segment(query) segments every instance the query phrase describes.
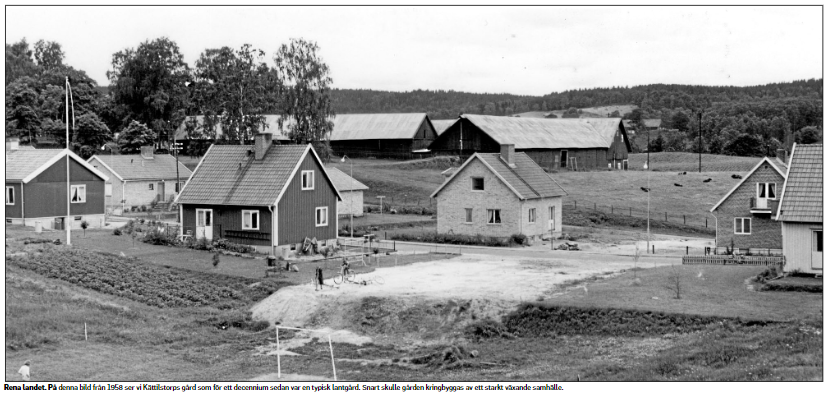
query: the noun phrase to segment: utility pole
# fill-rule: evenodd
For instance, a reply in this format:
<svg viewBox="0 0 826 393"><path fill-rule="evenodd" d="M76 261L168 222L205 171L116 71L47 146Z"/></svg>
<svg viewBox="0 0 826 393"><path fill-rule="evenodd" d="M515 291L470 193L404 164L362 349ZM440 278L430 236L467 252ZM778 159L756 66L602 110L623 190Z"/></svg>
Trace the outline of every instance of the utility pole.
<svg viewBox="0 0 826 393"><path fill-rule="evenodd" d="M702 152L703 148L702 135L702 110L698 113L699 119L699 145L700 143L699 150L699 171L697 172L701 173L702 171Z"/></svg>

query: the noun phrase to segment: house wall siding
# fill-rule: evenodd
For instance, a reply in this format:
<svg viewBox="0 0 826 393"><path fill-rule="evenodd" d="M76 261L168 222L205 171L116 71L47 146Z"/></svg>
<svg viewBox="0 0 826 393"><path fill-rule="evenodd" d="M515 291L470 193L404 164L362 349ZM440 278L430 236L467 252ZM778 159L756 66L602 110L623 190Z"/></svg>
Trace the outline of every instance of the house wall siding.
<svg viewBox="0 0 826 393"><path fill-rule="evenodd" d="M22 187L23 187L22 183L10 183L8 182L5 184L6 188L10 186L14 188L14 205L5 205L5 218L22 218L23 208ZM4 192L5 194L5 187Z"/></svg>
<svg viewBox="0 0 826 393"><path fill-rule="evenodd" d="M130 209L134 206L140 206L144 205L148 207L158 198L159 189L158 184L164 182L164 201L170 201L174 199L175 195L175 179L132 180L122 181L97 160L97 157L88 162L97 169L108 176L112 185L112 195L105 197L106 208L112 213L117 214L122 214L121 208ZM185 183L187 179L186 175L181 177L181 183ZM149 183L153 184L153 190L149 189Z"/></svg>
<svg viewBox="0 0 826 393"><path fill-rule="evenodd" d="M731 247L732 240L735 248L769 248L780 249L783 245L781 226L779 222L772 220L770 214L751 214L751 198L756 196L756 182L771 182L776 183L776 195L778 199L784 183L784 178L767 164L763 164L717 208L715 213L717 217L717 247ZM737 217L746 218L751 218L751 234L734 234L735 221Z"/></svg>
<svg viewBox="0 0 826 393"><path fill-rule="evenodd" d="M518 232L530 236L536 237L546 234L561 234L562 204L562 197L550 197L552 198L531 199L523 202L521 212L521 230ZM555 206L554 216L554 221L555 225L553 231L548 227L549 211L549 207ZM529 210L535 207L537 216L534 223L529 222Z"/></svg>
<svg viewBox="0 0 826 393"><path fill-rule="evenodd" d="M337 203L337 211L339 216L349 216L352 208L352 216L359 217L363 216L363 192L359 190L360 191L340 191L342 200Z"/></svg>
<svg viewBox="0 0 826 393"><path fill-rule="evenodd" d="M277 245L295 244L301 242L306 238L321 240L336 239L337 235L336 221L337 217L337 197L330 181L325 178L321 170L321 165L317 162L312 154L307 154L278 204L278 240ZM315 207L328 206L328 226L315 227ZM303 170L314 170L314 190L301 190L301 174Z"/></svg>
<svg viewBox="0 0 826 393"><path fill-rule="evenodd" d="M66 216L67 191L66 182L66 160L62 158L26 185L24 206L26 218ZM104 198L104 180L99 177L80 164L72 160L70 168L71 180L71 185L86 185L86 203L74 203L70 205L71 216L97 215L105 213Z"/></svg>
<svg viewBox="0 0 826 393"><path fill-rule="evenodd" d="M196 209L212 209L213 221L213 239L224 238L234 243L258 246L271 246L272 221L270 212L268 206L238 206L216 205L185 204L180 207L183 209L183 232L192 231L193 237L196 233ZM242 210L257 210L259 213L259 230L242 230ZM228 231L239 231L243 233L256 233L266 235L266 239L251 239L247 238L243 235L239 236L235 233L228 233Z"/></svg>
<svg viewBox="0 0 826 393"><path fill-rule="evenodd" d="M822 274L823 269L813 269L812 264L813 236L812 231L815 229L823 230L823 223L816 223L780 222L783 241L783 253L786 259L784 270L788 272L795 270L805 273L813 273Z"/></svg>

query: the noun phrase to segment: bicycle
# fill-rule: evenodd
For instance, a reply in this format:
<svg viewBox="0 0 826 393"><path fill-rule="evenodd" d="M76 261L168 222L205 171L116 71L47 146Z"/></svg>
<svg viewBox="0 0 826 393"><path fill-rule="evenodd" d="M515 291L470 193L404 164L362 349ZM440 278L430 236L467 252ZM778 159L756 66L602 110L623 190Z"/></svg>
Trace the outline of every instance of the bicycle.
<svg viewBox="0 0 826 393"><path fill-rule="evenodd" d="M340 273L339 275L335 276L333 280L337 284L341 284L345 282L354 282L355 277L355 273L352 270L348 269L345 274Z"/></svg>

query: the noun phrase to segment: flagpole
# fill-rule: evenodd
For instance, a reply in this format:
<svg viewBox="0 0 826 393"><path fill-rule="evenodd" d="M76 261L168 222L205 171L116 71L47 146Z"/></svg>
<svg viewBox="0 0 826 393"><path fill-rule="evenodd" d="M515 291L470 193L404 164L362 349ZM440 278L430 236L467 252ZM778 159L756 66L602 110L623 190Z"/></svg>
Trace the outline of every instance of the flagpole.
<svg viewBox="0 0 826 393"><path fill-rule="evenodd" d="M71 195L70 172L70 159L69 155L70 151L69 146L69 87L68 75L65 79L66 97L65 102L66 100L66 173L67 197L66 204L67 208L66 217L64 224L66 231L66 244L71 246L71 226L70 213Z"/></svg>

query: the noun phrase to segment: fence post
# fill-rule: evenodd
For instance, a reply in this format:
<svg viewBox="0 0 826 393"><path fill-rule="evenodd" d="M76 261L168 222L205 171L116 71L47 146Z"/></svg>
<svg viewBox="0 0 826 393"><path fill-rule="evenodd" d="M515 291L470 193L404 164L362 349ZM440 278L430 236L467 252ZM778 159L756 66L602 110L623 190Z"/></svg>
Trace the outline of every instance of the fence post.
<svg viewBox="0 0 826 393"><path fill-rule="evenodd" d="M705 226L707 229L708 225L708 220L706 217L705 222Z"/></svg>
<svg viewBox="0 0 826 393"><path fill-rule="evenodd" d="M689 252L688 249L690 247L686 246L686 254L687 256Z"/></svg>
<svg viewBox="0 0 826 393"><path fill-rule="evenodd" d="M655 254L655 245L652 244L652 254Z"/></svg>
<svg viewBox="0 0 826 393"><path fill-rule="evenodd" d="M686 215L683 215L684 221L684 226L686 223Z"/></svg>
<svg viewBox="0 0 826 393"><path fill-rule="evenodd" d="M632 208L630 207L629 207L629 215L630 217L632 215L631 210L632 212Z"/></svg>
<svg viewBox="0 0 826 393"><path fill-rule="evenodd" d="M665 212L665 221L667 222L668 221L667 212Z"/></svg>
<svg viewBox="0 0 826 393"><path fill-rule="evenodd" d="M574 209L578 208L577 207L577 202L578 201L574 200L574 206L575 204Z"/></svg>
<svg viewBox="0 0 826 393"><path fill-rule="evenodd" d="M611 206L611 212L613 215L614 212L614 208L612 204Z"/></svg>

